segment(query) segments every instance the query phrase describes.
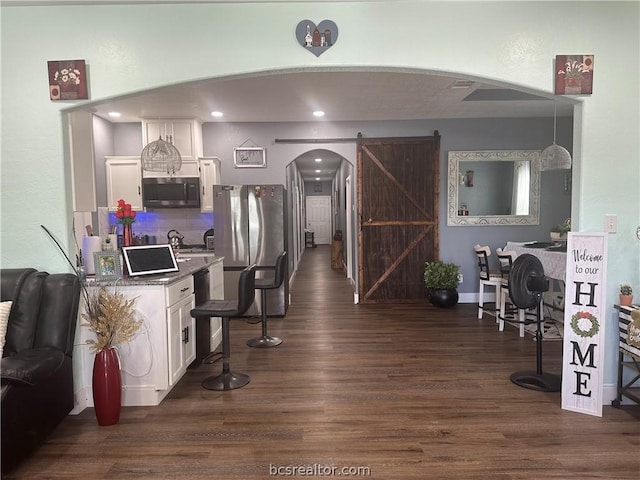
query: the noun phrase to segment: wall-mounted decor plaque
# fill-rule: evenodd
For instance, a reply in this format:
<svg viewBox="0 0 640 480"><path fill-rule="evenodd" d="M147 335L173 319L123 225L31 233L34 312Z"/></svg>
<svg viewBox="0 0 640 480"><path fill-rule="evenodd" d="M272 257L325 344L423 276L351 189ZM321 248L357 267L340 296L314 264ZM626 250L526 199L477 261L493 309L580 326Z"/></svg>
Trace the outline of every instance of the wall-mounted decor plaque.
<svg viewBox="0 0 640 480"><path fill-rule="evenodd" d="M234 148L234 164L235 168L262 168L266 167L266 153L265 148L259 147L241 147L243 146Z"/></svg>
<svg viewBox="0 0 640 480"><path fill-rule="evenodd" d="M309 20L303 20L296 26L296 38L302 47L309 51L318 57L330 48L336 43L338 36L338 29L336 24L330 20L323 20L317 25L313 22Z"/></svg>
<svg viewBox="0 0 640 480"><path fill-rule="evenodd" d="M61 60L59 61L48 61L48 73L50 98L52 101L65 100L73 100L88 99L88 91L85 60Z"/></svg>
<svg viewBox="0 0 640 480"><path fill-rule="evenodd" d="M594 55L557 55L555 63L555 93L563 95L571 95L592 94L593 84Z"/></svg>

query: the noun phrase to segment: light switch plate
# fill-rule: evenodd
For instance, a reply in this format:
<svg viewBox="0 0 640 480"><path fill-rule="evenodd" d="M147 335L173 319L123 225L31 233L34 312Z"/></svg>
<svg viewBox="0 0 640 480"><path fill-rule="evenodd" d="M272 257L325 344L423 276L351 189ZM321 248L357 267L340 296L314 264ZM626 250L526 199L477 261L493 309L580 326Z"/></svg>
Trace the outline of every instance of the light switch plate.
<svg viewBox="0 0 640 480"><path fill-rule="evenodd" d="M608 233L617 233L617 215L613 214L606 214L605 217L605 231Z"/></svg>

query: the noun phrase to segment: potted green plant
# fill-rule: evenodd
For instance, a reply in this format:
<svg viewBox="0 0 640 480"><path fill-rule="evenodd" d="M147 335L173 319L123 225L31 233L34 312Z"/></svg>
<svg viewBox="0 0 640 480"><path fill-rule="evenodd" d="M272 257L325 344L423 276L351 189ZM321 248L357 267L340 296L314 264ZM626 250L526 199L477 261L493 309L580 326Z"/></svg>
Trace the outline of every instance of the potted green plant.
<svg viewBox="0 0 640 480"><path fill-rule="evenodd" d="M433 305L444 308L457 304L459 297L457 290L459 282L459 266L453 263L437 261L425 262L424 273L424 279L425 285L428 291L428 298Z"/></svg>
<svg viewBox="0 0 640 480"><path fill-rule="evenodd" d="M628 306L632 305L633 298L633 294L632 287L627 284L620 284L620 306Z"/></svg>
<svg viewBox="0 0 640 480"><path fill-rule="evenodd" d="M567 233L571 230L571 221L568 217L563 223L553 226L550 230L550 236L552 241L561 241L566 240Z"/></svg>

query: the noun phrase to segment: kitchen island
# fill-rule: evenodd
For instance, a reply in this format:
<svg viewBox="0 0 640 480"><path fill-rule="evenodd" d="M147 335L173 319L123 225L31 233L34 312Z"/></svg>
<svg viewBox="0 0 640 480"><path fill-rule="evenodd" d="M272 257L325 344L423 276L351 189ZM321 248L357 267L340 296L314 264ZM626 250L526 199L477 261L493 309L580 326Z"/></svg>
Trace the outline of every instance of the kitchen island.
<svg viewBox="0 0 640 480"><path fill-rule="evenodd" d="M131 342L118 346L121 367L123 391L122 406L158 405L185 373L187 368L196 359L196 320L190 316L190 310L195 307L196 301L194 278L198 278L199 274L208 272L209 283L208 298L222 299L224 295L223 272L223 257L180 255L179 272L137 277L124 277L115 281L98 282L91 278L86 281L89 291L102 287L115 290L124 294L126 298L135 299L135 311L144 324ZM86 343L94 334L88 328L81 326L84 322L80 317L73 352L76 405L72 413L78 413L87 407L93 406L92 377L94 354ZM221 325L219 319L211 319L210 347L213 351L221 341Z"/></svg>

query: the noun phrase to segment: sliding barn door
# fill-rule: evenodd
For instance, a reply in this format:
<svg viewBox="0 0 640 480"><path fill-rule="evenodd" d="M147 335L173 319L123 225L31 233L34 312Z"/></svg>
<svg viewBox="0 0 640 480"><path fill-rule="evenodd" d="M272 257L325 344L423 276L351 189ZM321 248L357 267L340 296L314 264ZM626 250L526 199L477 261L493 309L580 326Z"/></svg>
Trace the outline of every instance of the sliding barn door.
<svg viewBox="0 0 640 480"><path fill-rule="evenodd" d="M359 225L358 240L360 303L425 301L425 290L423 280L424 262L439 258L438 232L439 156L440 136L429 137L376 139L363 139L359 134L357 155L358 167L358 216Z"/></svg>

